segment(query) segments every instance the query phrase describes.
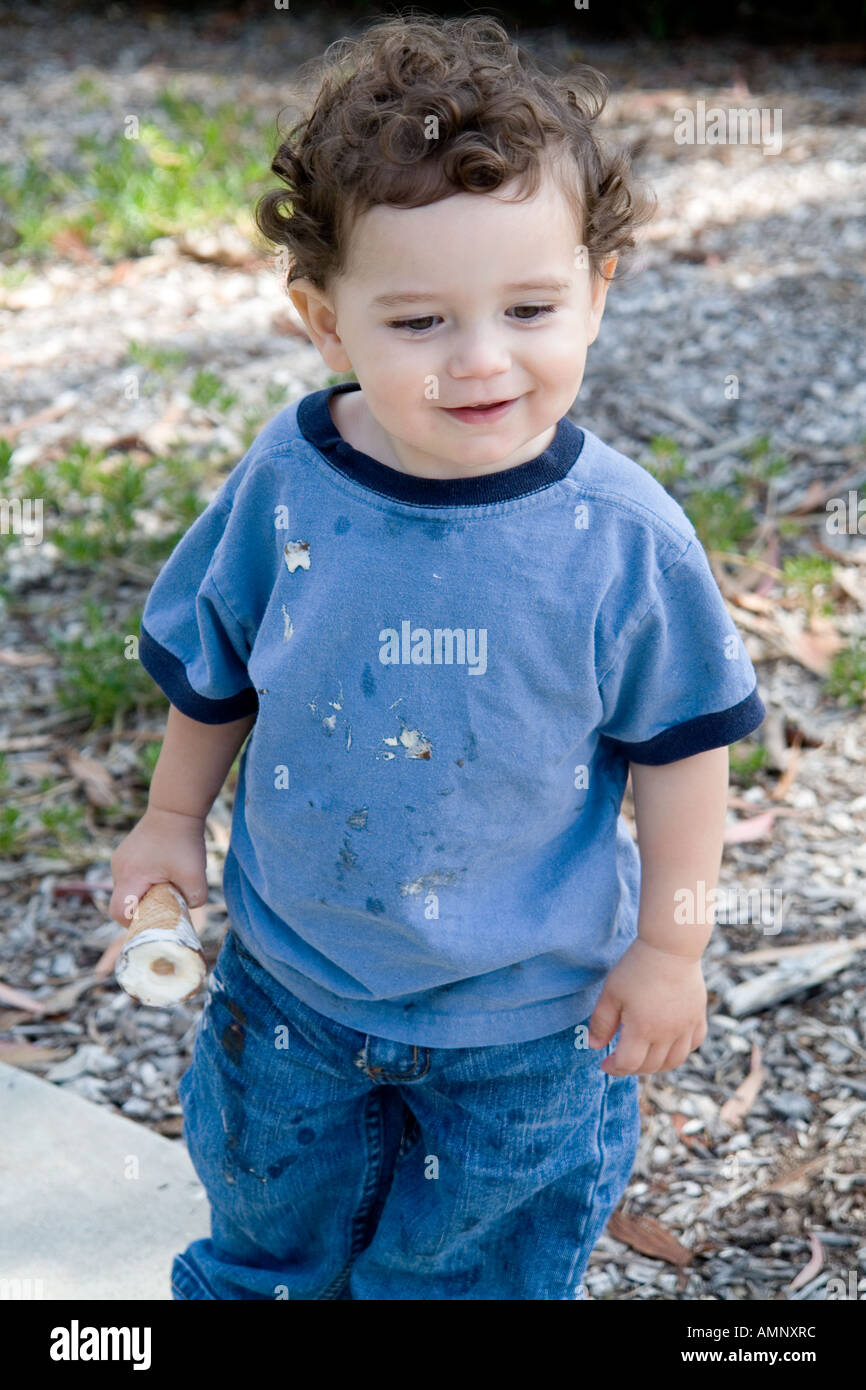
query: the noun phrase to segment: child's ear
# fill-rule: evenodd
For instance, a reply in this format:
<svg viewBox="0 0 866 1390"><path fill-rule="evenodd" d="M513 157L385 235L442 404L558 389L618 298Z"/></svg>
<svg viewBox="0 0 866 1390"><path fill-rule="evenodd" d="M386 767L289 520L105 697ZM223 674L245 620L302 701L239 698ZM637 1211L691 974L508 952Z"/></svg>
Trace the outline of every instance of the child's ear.
<svg viewBox="0 0 866 1390"><path fill-rule="evenodd" d="M592 272L591 279L591 293L587 345L592 344L597 337L603 315L610 278L613 274L618 260L618 254L612 253L601 267L602 273Z"/></svg>
<svg viewBox="0 0 866 1390"><path fill-rule="evenodd" d="M310 337L326 364L335 372L344 373L352 370L352 365L343 347L337 329L337 319L330 297L310 280L301 278L291 282L288 292L295 308L305 325Z"/></svg>

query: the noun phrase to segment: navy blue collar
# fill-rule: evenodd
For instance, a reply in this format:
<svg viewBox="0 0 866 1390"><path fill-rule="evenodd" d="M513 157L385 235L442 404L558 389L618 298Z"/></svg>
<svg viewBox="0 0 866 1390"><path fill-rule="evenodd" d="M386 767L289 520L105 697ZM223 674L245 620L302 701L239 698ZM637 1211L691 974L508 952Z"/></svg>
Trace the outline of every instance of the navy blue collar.
<svg viewBox="0 0 866 1390"><path fill-rule="evenodd" d="M402 501L429 506L467 506L501 501L537 492L564 478L573 467L584 443L583 433L566 415L559 420L554 438L546 450L533 459L503 470L471 477L434 479L403 473L354 448L340 434L330 414L329 400L332 393L361 389L358 381L349 381L320 389L305 396L298 404L297 421L300 432L323 456L334 469L374 492Z"/></svg>

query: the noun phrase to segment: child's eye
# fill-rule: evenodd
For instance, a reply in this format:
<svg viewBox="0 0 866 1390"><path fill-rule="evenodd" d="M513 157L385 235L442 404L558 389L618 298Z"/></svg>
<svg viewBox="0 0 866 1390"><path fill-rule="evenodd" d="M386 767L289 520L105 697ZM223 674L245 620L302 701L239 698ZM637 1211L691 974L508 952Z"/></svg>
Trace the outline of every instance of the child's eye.
<svg viewBox="0 0 866 1390"><path fill-rule="evenodd" d="M413 332L424 332L436 316L429 315L413 319L409 319L400 321L390 321L387 326L397 329L406 328ZM414 327L419 324L426 326L422 328Z"/></svg>
<svg viewBox="0 0 866 1390"><path fill-rule="evenodd" d="M515 308L518 310L528 310L540 317L544 315L552 313L556 311L556 306L550 305L522 305ZM532 322L532 319L521 318L519 321Z"/></svg>
<svg viewBox="0 0 866 1390"><path fill-rule="evenodd" d="M406 329L413 333L421 333L427 331L437 316L428 315L416 318L389 322L387 326L397 330ZM556 305L522 305L516 306L516 310L529 310L533 317L519 317L517 321L526 322L533 322L537 317L556 312Z"/></svg>

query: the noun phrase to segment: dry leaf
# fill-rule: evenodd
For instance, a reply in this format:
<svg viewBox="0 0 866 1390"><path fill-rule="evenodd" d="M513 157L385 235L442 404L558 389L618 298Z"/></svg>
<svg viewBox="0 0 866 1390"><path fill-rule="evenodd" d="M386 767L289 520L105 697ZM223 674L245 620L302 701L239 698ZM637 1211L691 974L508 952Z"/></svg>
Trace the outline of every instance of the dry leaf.
<svg viewBox="0 0 866 1390"><path fill-rule="evenodd" d="M820 1241L813 1232L809 1232L812 1252L812 1257L808 1263L788 1286L786 1291L793 1292L811 1281L820 1271L824 1263L824 1251Z"/></svg>
<svg viewBox="0 0 866 1390"><path fill-rule="evenodd" d="M224 267L247 269L256 268L262 264L263 258L238 229L229 224L212 232L196 229L181 234L177 240L177 247L180 252L199 262L216 264ZM179 163L175 156L169 155L169 159Z"/></svg>
<svg viewBox="0 0 866 1390"><path fill-rule="evenodd" d="M0 649L0 663L21 668L53 663L55 658L48 653L22 653L6 649Z"/></svg>
<svg viewBox="0 0 866 1390"><path fill-rule="evenodd" d="M782 800L786 799L795 780L798 768L801 761L801 754L800 750L802 738L799 729L795 734L795 739L791 746L788 756L788 763L771 794L773 800Z"/></svg>
<svg viewBox="0 0 866 1390"><path fill-rule="evenodd" d="M185 413L183 405L180 401L174 401L169 404L160 420L149 426L143 433L142 438L145 447L155 454L159 454L164 452L175 443L178 433L178 426Z"/></svg>
<svg viewBox="0 0 866 1390"><path fill-rule="evenodd" d="M153 1127L158 1132L169 1137L182 1136L183 1116L179 1116L167 1116L157 1122Z"/></svg>
<svg viewBox="0 0 866 1390"><path fill-rule="evenodd" d="M17 421L13 424L5 423L0 431L0 438L5 438L11 442L15 440L19 434L32 427L60 418L70 410L76 403L77 398L74 392L65 392L53 404L34 414Z"/></svg>
<svg viewBox="0 0 866 1390"><path fill-rule="evenodd" d="M863 575L857 570L838 566L833 575L839 588L857 603L862 609L866 610L866 582Z"/></svg>
<svg viewBox="0 0 866 1390"><path fill-rule="evenodd" d="M770 615L776 611L779 603L778 599L769 599L760 594L752 592L745 592L741 593L734 593L730 595L732 601L740 607L756 613L764 613ZM766 579L772 584L773 577L767 574Z"/></svg>
<svg viewBox="0 0 866 1390"><path fill-rule="evenodd" d="M772 833L776 812L769 811L759 815L741 820L725 828L724 837L724 843L742 843L766 838Z"/></svg>
<svg viewBox="0 0 866 1390"><path fill-rule="evenodd" d="M776 614L776 622L789 654L808 670L822 677L828 675L831 659L844 645L844 641L832 624L816 615L808 628L800 628L796 617L778 608Z"/></svg>
<svg viewBox="0 0 866 1390"><path fill-rule="evenodd" d="M74 1050L70 1048L57 1049L21 1041L9 1042L0 1039L0 1062L24 1069L43 1066L53 1062L63 1060L70 1056Z"/></svg>
<svg viewBox="0 0 866 1390"><path fill-rule="evenodd" d="M94 974L101 979L109 976L113 971L116 962L127 936L126 931L121 931L119 935L108 944L94 967Z"/></svg>
<svg viewBox="0 0 866 1390"><path fill-rule="evenodd" d="M752 1043L750 1072L734 1093L720 1108L720 1117L733 1128L739 1127L758 1095L765 1076L765 1072L761 1062L761 1054L757 1044Z"/></svg>
<svg viewBox="0 0 866 1390"><path fill-rule="evenodd" d="M0 981L0 1001L20 1009L26 1010L30 1013L40 1014L44 1012L44 1002L31 994L8 985Z"/></svg>
<svg viewBox="0 0 866 1390"><path fill-rule="evenodd" d="M747 801L741 796L729 795L728 800L728 805L730 809L749 812L754 810L754 803ZM809 814L805 810L794 807L779 806L774 808L773 815L780 816L797 817L802 818Z"/></svg>
<svg viewBox="0 0 866 1390"><path fill-rule="evenodd" d="M797 504L785 506L778 515L786 517L804 515L823 510L827 501L837 497L850 485L862 480L862 464L858 462L854 467L834 480L828 483L817 480L812 481L805 490Z"/></svg>
<svg viewBox="0 0 866 1390"><path fill-rule="evenodd" d="M102 982L94 970L87 974L67 982L60 986L48 996L42 1000L46 1014L52 1014L64 1013L73 1008L80 995L94 984Z"/></svg>
<svg viewBox="0 0 866 1390"><path fill-rule="evenodd" d="M92 252L82 234L74 228L61 228L51 236L51 244L55 252L79 264L101 264L100 258Z"/></svg>
<svg viewBox="0 0 866 1390"><path fill-rule="evenodd" d="M611 1215L606 1228L607 1234L636 1250L647 1255L681 1267L691 1262L694 1252L681 1244L675 1236L655 1218L643 1215L632 1216L617 1210Z"/></svg>
<svg viewBox="0 0 866 1390"><path fill-rule="evenodd" d="M22 1010L0 1010L0 1032L8 1031L19 1023L32 1021L32 1013Z"/></svg>
<svg viewBox="0 0 866 1390"><path fill-rule="evenodd" d="M99 807L108 807L114 805L117 799L111 776L103 764L95 760L73 753L66 755L67 766L75 779L84 789L87 800L92 804Z"/></svg>
<svg viewBox="0 0 866 1390"><path fill-rule="evenodd" d="M812 1173L821 1169L835 1156L831 1151L827 1151L787 1172L771 1182L755 1188L753 1192L777 1192L789 1195L799 1195L806 1191L805 1181Z"/></svg>

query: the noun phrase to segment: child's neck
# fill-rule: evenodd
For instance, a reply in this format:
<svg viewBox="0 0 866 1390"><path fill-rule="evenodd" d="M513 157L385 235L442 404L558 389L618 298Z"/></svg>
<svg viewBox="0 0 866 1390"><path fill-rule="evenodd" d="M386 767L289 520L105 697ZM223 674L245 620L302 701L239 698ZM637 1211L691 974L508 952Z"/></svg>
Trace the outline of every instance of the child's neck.
<svg viewBox="0 0 866 1390"><path fill-rule="evenodd" d="M355 449L401 472L405 472L382 436L381 430L376 428L360 389L349 391L334 392L329 399L331 416L342 438Z"/></svg>

